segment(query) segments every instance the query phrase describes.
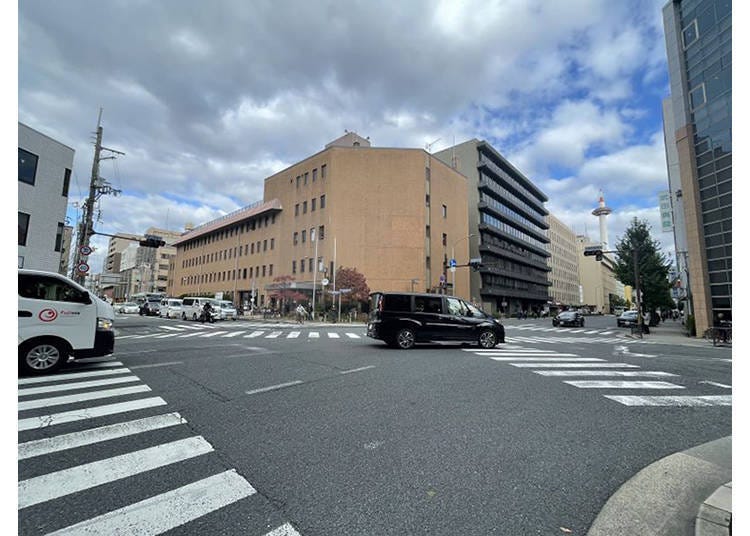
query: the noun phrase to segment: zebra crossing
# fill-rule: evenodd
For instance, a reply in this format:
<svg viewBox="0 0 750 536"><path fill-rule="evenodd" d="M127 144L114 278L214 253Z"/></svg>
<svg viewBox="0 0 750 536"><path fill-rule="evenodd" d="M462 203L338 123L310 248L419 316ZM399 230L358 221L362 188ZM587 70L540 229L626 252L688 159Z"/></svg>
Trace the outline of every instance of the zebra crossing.
<svg viewBox="0 0 750 536"><path fill-rule="evenodd" d="M221 461L208 440L194 432L180 413L166 410L167 403L118 360L88 363L75 371L50 376L18 379L18 495L19 533L60 535L109 534L155 535L179 528L190 532L190 523L230 505L239 505L245 510L257 508L267 512L266 501L245 478ZM269 536L301 536L293 526L276 514L273 524L247 528L246 534ZM152 487L160 483L159 470L181 475L175 487L153 491L134 482L150 482ZM79 497L92 497L115 496L115 503L105 507L97 500L82 501L83 509L69 507ZM214 473L190 476L190 460L199 461ZM101 452L115 454L103 458Z"/></svg>
<svg viewBox="0 0 750 536"><path fill-rule="evenodd" d="M626 390L656 392L684 392L686 387L677 383L680 375L663 371L642 370L638 365L626 363L610 362L602 358L582 357L577 354L538 349L509 344L501 348L493 349L463 349L468 352L549 378L557 378L567 385L581 389L598 389L604 391L604 398L626 406L635 407L660 406L693 407L732 406L732 395L684 395L680 394L652 395L613 394L609 392Z"/></svg>
<svg viewBox="0 0 750 536"><path fill-rule="evenodd" d="M363 331L359 333L352 331L321 331L317 330L301 331L297 329L289 329L291 324L259 324L255 325L243 323L242 327L211 324L204 324L198 325L186 323L172 325L161 325L155 326L158 331L150 331L146 333L118 334L116 340L167 339L200 338L220 338L253 339L257 338L268 339L290 339L307 340L338 339L343 340L354 339L364 339L365 335ZM283 327L288 329L278 329Z"/></svg>

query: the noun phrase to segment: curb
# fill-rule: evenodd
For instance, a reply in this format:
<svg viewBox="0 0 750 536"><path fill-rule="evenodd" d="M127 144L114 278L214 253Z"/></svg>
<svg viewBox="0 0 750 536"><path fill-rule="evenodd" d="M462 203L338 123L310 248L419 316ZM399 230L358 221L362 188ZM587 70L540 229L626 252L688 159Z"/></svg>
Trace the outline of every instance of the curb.
<svg viewBox="0 0 750 536"><path fill-rule="evenodd" d="M623 484L607 501L587 532L587 536L610 536L614 534L637 534L641 536L663 536L696 534L696 536L725 536L730 533L731 519L731 488L723 484L731 482L732 474L731 449L731 435L667 456L647 466ZM727 524L723 526L715 521L720 521Z"/></svg>
<svg viewBox="0 0 750 536"><path fill-rule="evenodd" d="M731 533L732 509L732 482L730 481L717 489L714 493L705 500L700 507L696 521L696 525L695 536L729 536Z"/></svg>

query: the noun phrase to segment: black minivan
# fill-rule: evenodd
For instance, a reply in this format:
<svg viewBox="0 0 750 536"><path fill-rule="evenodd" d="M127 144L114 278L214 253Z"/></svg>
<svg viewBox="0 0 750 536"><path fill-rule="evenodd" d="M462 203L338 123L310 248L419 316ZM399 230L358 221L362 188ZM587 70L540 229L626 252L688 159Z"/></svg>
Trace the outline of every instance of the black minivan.
<svg viewBox="0 0 750 536"><path fill-rule="evenodd" d="M405 349L413 348L414 343L436 341L475 342L481 347L488 349L505 342L505 333L503 324L477 307L457 297L434 294L385 292L375 292L370 294L370 309L367 336L384 341L390 346Z"/></svg>

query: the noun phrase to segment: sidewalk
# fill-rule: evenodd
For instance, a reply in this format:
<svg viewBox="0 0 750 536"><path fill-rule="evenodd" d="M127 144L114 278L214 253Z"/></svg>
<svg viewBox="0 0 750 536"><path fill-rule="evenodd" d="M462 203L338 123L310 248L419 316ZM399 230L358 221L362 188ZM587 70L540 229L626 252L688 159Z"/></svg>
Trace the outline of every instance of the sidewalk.
<svg viewBox="0 0 750 536"><path fill-rule="evenodd" d="M692 535L701 536L729 536L731 532L732 506L731 500L732 459L731 454L731 435L663 458L643 469L619 488L606 503L589 530L586 536L608 536L623 534L646 536Z"/></svg>

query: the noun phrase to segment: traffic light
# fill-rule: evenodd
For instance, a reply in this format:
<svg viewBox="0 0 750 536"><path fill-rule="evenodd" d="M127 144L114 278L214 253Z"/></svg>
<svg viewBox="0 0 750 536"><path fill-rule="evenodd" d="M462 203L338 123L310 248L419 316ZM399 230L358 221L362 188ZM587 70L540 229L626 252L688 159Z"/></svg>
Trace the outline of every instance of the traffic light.
<svg viewBox="0 0 750 536"><path fill-rule="evenodd" d="M481 258L473 258L469 260L469 266L475 271L479 271L482 267Z"/></svg>
<svg viewBox="0 0 750 536"><path fill-rule="evenodd" d="M595 256L596 261L601 261L603 258L603 252L601 246L589 246L584 249L583 256Z"/></svg>
<svg viewBox="0 0 750 536"><path fill-rule="evenodd" d="M139 245L143 247L147 247L156 248L164 246L167 243L158 236L150 235L145 235L144 240L139 240Z"/></svg>

